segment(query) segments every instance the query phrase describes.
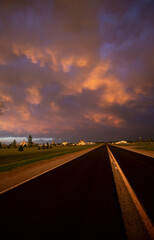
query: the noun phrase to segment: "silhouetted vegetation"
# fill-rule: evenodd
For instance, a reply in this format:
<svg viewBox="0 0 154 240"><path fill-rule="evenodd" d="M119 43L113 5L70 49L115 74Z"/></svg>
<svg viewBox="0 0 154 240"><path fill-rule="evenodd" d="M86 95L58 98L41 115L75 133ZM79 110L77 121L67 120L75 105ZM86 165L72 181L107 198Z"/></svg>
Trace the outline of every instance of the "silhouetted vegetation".
<svg viewBox="0 0 154 240"><path fill-rule="evenodd" d="M24 149L22 145L20 145L18 149L18 151L23 151Z"/></svg>
<svg viewBox="0 0 154 240"><path fill-rule="evenodd" d="M47 141L46 148L47 149L49 149L49 143Z"/></svg>
<svg viewBox="0 0 154 240"><path fill-rule="evenodd" d="M17 143L15 139L10 145L10 147L12 147L16 148L17 147Z"/></svg>
<svg viewBox="0 0 154 240"><path fill-rule="evenodd" d="M43 142L42 147L42 149L45 149L45 144Z"/></svg>
<svg viewBox="0 0 154 240"><path fill-rule="evenodd" d="M32 137L30 134L28 138L28 143L29 147L32 147L33 146Z"/></svg>

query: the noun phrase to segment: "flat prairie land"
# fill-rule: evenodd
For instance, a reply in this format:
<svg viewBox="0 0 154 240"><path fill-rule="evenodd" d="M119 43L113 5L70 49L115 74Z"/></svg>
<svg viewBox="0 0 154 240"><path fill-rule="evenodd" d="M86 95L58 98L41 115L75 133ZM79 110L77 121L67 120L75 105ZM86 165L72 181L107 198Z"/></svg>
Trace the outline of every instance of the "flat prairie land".
<svg viewBox="0 0 154 240"><path fill-rule="evenodd" d="M48 159L59 156L67 154L90 148L96 146L96 144L94 145L72 146L53 146L53 148L51 149L40 149L39 151L37 147L24 147L24 151L20 152L19 150L18 152L18 148L2 149L0 149L0 172L13 169L13 168L18 167L35 162Z"/></svg>
<svg viewBox="0 0 154 240"><path fill-rule="evenodd" d="M147 142L142 142L140 143L134 143L122 144L114 145L118 147L118 146L127 150L128 150L139 153L140 154L141 154L154 158L154 144Z"/></svg>
<svg viewBox="0 0 154 240"><path fill-rule="evenodd" d="M131 147L135 149L138 149L150 151L154 151L154 143L144 142L140 142L142 143L135 143L121 144L116 145L119 146L126 146Z"/></svg>

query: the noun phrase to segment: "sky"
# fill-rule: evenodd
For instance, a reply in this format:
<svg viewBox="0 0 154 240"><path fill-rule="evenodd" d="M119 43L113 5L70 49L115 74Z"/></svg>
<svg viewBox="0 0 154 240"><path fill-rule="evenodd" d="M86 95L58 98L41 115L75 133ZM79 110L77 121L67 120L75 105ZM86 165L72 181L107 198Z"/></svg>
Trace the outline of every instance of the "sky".
<svg viewBox="0 0 154 240"><path fill-rule="evenodd" d="M154 138L154 83L154 12L154 0L94 0L0 0L0 7L0 133L0 137L19 137L31 135L36 138L52 138L58 142L63 141L73 142L82 139L86 141L103 141L127 139L148 138Z"/></svg>

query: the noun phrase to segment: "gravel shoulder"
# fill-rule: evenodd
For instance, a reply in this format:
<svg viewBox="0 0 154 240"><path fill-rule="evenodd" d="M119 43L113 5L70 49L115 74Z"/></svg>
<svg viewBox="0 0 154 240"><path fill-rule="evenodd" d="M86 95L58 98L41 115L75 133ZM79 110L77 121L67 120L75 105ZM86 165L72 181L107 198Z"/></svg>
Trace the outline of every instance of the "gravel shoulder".
<svg viewBox="0 0 154 240"><path fill-rule="evenodd" d="M20 167L13 169L9 171L3 172L0 173L0 194L17 186L32 179L49 171L57 167L75 159L76 158L81 156L101 146L99 146L92 148L83 150L65 155L46 160L41 161L30 164Z"/></svg>

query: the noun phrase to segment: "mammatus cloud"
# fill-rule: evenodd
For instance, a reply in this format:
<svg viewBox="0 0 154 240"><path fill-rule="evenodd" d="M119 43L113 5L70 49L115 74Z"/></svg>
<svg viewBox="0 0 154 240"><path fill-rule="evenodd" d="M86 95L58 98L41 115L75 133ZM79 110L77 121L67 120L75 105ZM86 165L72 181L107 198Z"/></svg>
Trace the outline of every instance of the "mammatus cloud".
<svg viewBox="0 0 154 240"><path fill-rule="evenodd" d="M127 90L125 86L125 83L119 79L115 77L113 73L110 73L110 68L112 68L113 67L108 64L110 63L106 63L102 62L103 63L99 63L91 72L88 77L85 81L83 85L83 87L94 91L101 88L102 94L100 101L102 101L100 103L101 105L108 104L117 104L121 105L126 103L136 97L127 92ZM116 88L116 92L115 90Z"/></svg>
<svg viewBox="0 0 154 240"><path fill-rule="evenodd" d="M0 2L0 32L1 36L0 43L0 134L5 136L33 134L35 136L44 136L62 139L76 140L80 138L95 140L117 139L121 137L136 138L141 135L145 137L152 137L153 115L153 43L153 1L120 1L116 4L111 1L66 1L62 0L50 1L32 1L6 0Z"/></svg>
<svg viewBox="0 0 154 240"><path fill-rule="evenodd" d="M94 123L99 123L101 124L111 126L109 125L117 127L121 125L123 121L123 119L117 118L113 115L109 114L103 114L99 113L91 112L89 114L85 114L85 116L84 117L89 120L96 122Z"/></svg>

